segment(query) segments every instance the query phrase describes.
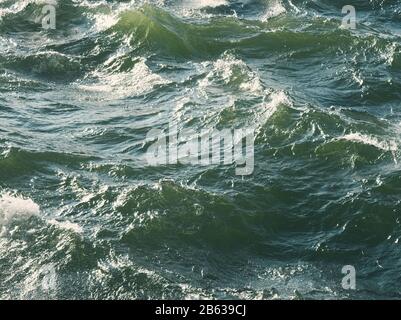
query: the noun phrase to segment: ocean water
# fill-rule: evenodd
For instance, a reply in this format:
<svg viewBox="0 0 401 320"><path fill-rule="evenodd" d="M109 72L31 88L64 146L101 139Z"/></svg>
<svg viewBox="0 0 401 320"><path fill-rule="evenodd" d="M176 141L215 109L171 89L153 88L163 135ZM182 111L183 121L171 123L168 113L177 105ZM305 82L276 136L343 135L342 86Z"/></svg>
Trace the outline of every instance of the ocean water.
<svg viewBox="0 0 401 320"><path fill-rule="evenodd" d="M326 299L392 299L401 297L401 196L401 0L162 0L156 1L64 0L54 1L0 0L0 299ZM194 130L254 128L254 167L251 175L236 175L237 162L204 166L186 163L146 165L147 135L152 128L167 132L172 123L179 130ZM356 289L347 290L342 284L342 268L347 265L355 267ZM344 27L342 7L353 4L357 17L355 30ZM55 29L43 29L43 7L50 3L56 13Z"/></svg>

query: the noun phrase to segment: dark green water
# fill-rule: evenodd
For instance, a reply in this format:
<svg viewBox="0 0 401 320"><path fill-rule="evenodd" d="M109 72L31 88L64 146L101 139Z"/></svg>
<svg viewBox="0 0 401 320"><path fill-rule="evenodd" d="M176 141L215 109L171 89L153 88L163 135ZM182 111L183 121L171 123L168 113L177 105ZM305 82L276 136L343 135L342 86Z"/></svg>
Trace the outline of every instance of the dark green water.
<svg viewBox="0 0 401 320"><path fill-rule="evenodd" d="M192 298L296 298L331 299L354 298L401 298L401 210L401 103L401 1L338 0L157 1L57 1L57 29L45 31L39 21L44 3L27 0L1 0L0 11L0 298L113 299ZM235 174L235 164L210 166L182 165L146 166L146 134L152 129L168 130L169 123L177 124L179 129L238 128L251 125L255 128L254 174L242 177ZM341 29L343 5L353 4L357 11L357 29ZM352 264L356 270L356 290L343 290L341 268Z"/></svg>

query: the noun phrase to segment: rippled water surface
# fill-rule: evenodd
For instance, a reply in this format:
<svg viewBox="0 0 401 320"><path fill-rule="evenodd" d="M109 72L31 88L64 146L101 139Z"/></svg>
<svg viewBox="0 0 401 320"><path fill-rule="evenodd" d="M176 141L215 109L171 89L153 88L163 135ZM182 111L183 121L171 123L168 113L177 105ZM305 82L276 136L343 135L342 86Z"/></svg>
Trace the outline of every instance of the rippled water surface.
<svg viewBox="0 0 401 320"><path fill-rule="evenodd" d="M401 274L400 224L401 192L401 2L397 0L166 0L154 1L58 0L56 5L57 29L45 31L40 22L45 1L23 0L0 0L0 298L114 299L199 298L287 299L400 298ZM239 128L252 125L255 129L255 170L251 176L235 176L235 164L210 166L176 165L147 166L145 137L151 129L167 130L171 122L180 129ZM357 273L356 291L345 291L341 286L343 265L354 265ZM357 11L357 29L341 29L343 5L353 4Z"/></svg>

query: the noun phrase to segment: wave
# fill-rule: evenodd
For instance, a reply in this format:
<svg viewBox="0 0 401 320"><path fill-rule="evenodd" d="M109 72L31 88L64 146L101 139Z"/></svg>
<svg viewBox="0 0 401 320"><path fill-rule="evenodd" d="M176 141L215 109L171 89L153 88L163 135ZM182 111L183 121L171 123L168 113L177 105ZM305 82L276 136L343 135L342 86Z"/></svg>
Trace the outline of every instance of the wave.
<svg viewBox="0 0 401 320"><path fill-rule="evenodd" d="M398 250L400 231L398 216L400 181L400 68L399 1L358 1L358 29L349 31L341 28L343 0L213 0L57 1L57 29L44 31L40 26L41 1L0 0L0 116L4 124L0 129L0 298L49 298L65 299L234 298L257 299L344 297L337 278L339 262L365 265L358 272L358 288L350 297L397 296ZM170 120L181 130L255 128L255 173L248 177L234 176L235 164L205 167L181 164L144 167L147 131L156 128L167 131ZM362 287L368 277L376 293L366 293ZM50 270L52 289L45 280ZM378 273L377 264L388 269Z"/></svg>
<svg viewBox="0 0 401 320"><path fill-rule="evenodd" d="M361 36L339 28L335 21L325 20L319 17L307 17L308 23L304 23L305 17L289 16L285 15L276 21L260 22L232 17L218 16L199 22L177 16L166 9L147 4L135 9L128 9L123 5L114 14L108 8L105 13L90 13L91 17L98 17L101 21L110 18L111 22L105 25L103 30L79 32L79 37L68 37L61 41L57 38L53 39L53 43L46 43L44 48L37 48L35 55L22 49L18 55L11 49L0 55L0 68L4 68L24 74L52 80L65 80L71 82L84 77L90 78L95 74L105 77L101 82L115 82L118 76L110 75L110 67L114 73L122 72L121 80L134 75L123 73L133 70L139 59L165 58L170 61L209 61L217 58L226 52L235 52L236 56L257 59L289 59L293 62L310 59L311 65L317 55L323 55L341 63L345 60L357 61L364 58L371 60L383 60L389 67L397 68L398 64L399 46L394 40L383 37L378 34ZM376 96L376 92L383 90L385 83L378 89L371 88L372 84L366 80L365 72L357 65L354 71L355 82L366 90L373 90L372 99ZM393 84L398 88L399 82L393 78ZM394 92L389 99L397 98ZM302 29L298 30L296 25L303 25Z"/></svg>
<svg viewBox="0 0 401 320"><path fill-rule="evenodd" d="M29 197L21 196L17 192L1 191L0 196L0 225L2 232L0 235L4 235L8 226L17 221L27 220L32 217L36 217L38 221L44 222L48 225L54 226L61 230L71 231L77 234L83 234L83 228L78 224L67 220L61 221L54 219L47 219L41 215L41 207Z"/></svg>
<svg viewBox="0 0 401 320"><path fill-rule="evenodd" d="M57 52L47 51L43 51L33 55L11 56L2 57L3 63L3 67L9 69L29 75L52 80L65 80L78 78L83 75L82 65L79 58Z"/></svg>
<svg viewBox="0 0 401 320"><path fill-rule="evenodd" d="M72 168L77 168L84 163L97 159L98 158L85 155L50 151L46 152L46 151L39 152L37 151L14 147L7 147L0 155L0 174L1 180L6 181L9 179L19 177L26 175L31 175L37 172L47 172L48 168L45 164L55 164L69 166Z"/></svg>

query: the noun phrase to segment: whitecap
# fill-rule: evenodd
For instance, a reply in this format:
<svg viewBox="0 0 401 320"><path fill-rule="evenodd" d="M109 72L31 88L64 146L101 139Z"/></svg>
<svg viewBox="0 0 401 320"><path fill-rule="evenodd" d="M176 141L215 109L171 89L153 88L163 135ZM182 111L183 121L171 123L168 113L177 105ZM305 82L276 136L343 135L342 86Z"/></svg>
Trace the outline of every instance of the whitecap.
<svg viewBox="0 0 401 320"><path fill-rule="evenodd" d="M381 141L379 140L375 137L366 135L359 133L351 133L338 138L338 140L346 140L360 143L373 146L381 150L394 152L398 150L398 146L396 142L392 140L386 141Z"/></svg>
<svg viewBox="0 0 401 320"><path fill-rule="evenodd" d="M206 7L216 7L226 5L228 4L227 0L187 0L184 4L192 9L198 9Z"/></svg>
<svg viewBox="0 0 401 320"><path fill-rule="evenodd" d="M238 59L231 54L224 54L221 58L213 62L205 62L201 65L210 70L204 79L199 82L199 86L202 88L206 88L219 81L223 81L227 85L234 86L241 90L256 94L262 93L264 89L258 73L254 71L242 60Z"/></svg>
<svg viewBox="0 0 401 320"><path fill-rule="evenodd" d="M278 16L286 12L286 10L281 1L277 0L278 1L273 1L269 6L266 11L261 18L261 21L265 22L270 19L274 17Z"/></svg>
<svg viewBox="0 0 401 320"><path fill-rule="evenodd" d="M106 95L102 97L104 100L121 99L131 96L137 96L151 91L155 86L169 83L170 81L157 74L153 73L147 65L145 58L141 58L139 62L136 63L132 70L128 72L108 74L102 71L96 71L92 73L91 78L98 79L92 83L84 84L78 84L79 88L85 91L97 93Z"/></svg>
<svg viewBox="0 0 401 320"><path fill-rule="evenodd" d="M277 111L279 106L282 105L291 105L291 102L288 96L282 91L272 93L269 97L269 102L266 102L263 104L264 108L264 112L262 118L261 116L262 121L266 121Z"/></svg>
<svg viewBox="0 0 401 320"><path fill-rule="evenodd" d="M40 211L40 207L33 200L12 194L7 192L0 196L0 234L4 233L4 228L13 221L17 219L27 219L33 216L38 215Z"/></svg>

